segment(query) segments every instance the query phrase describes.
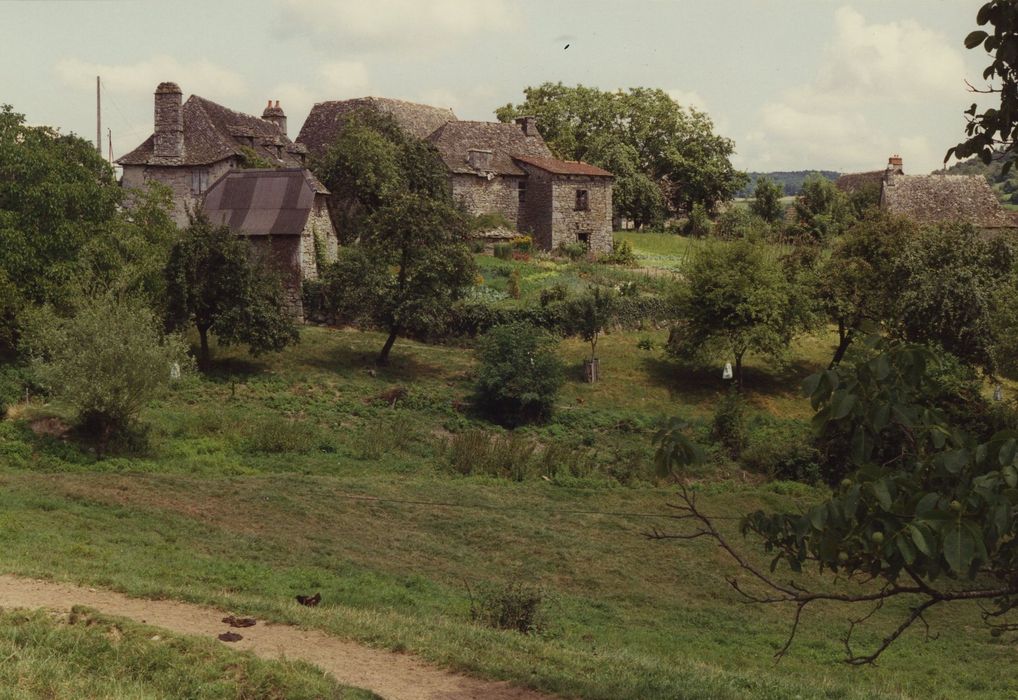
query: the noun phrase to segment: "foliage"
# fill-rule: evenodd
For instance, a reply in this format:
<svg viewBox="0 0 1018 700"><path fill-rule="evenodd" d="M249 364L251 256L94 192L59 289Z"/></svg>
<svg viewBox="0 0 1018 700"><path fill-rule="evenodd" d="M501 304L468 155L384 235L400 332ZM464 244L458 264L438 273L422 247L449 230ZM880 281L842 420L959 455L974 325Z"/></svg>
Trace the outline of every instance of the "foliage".
<svg viewBox="0 0 1018 700"><path fill-rule="evenodd" d="M502 260L511 260L513 251L511 243L495 243L493 247L493 256Z"/></svg>
<svg viewBox="0 0 1018 700"><path fill-rule="evenodd" d="M203 217L192 222L172 249L166 269L166 306L169 325L174 328L195 327L199 333L200 343L199 365L205 370L210 364L208 333L213 332L221 345L245 344L253 354L280 350L299 339L298 330L284 304L282 286L277 276L265 260L253 256L248 243L235 235L227 226L213 226Z"/></svg>
<svg viewBox="0 0 1018 700"><path fill-rule="evenodd" d="M688 218L682 232L689 236L700 238L710 235L713 229L713 223L710 218L707 210L705 206L699 203L694 203L690 210Z"/></svg>
<svg viewBox="0 0 1018 700"><path fill-rule="evenodd" d="M19 311L29 304L51 303L62 304L74 299L73 282L88 275L81 262L81 252L90 244L109 235L109 229L116 218L121 192L111 169L92 144L74 135L63 135L51 128L27 126L23 115L14 112L9 104L0 107L0 340L9 348L17 340L17 319Z"/></svg>
<svg viewBox="0 0 1018 700"><path fill-rule="evenodd" d="M794 171L748 172L748 182L736 193L736 197L749 198L753 196L757 182L761 179L765 178L774 182L780 187L783 196L798 196L802 190L802 185L806 178L812 175L817 174L834 181L842 174L835 171L805 171Z"/></svg>
<svg viewBox="0 0 1018 700"><path fill-rule="evenodd" d="M793 337L812 323L812 303L806 290L799 289L788 279L780 262L769 256L762 244L741 240L725 246L716 245L699 251L690 263L684 283L677 288L673 301L676 319L668 345L669 352L680 358L705 362L732 358L735 362L735 378L738 385L742 386L742 366L745 353L760 353L778 360L784 355Z"/></svg>
<svg viewBox="0 0 1018 700"><path fill-rule="evenodd" d="M739 458L746 443L747 431L746 405L745 400L738 391L733 390L726 393L722 399L717 402L711 424L710 437L712 441L724 448L728 455L734 459Z"/></svg>
<svg viewBox="0 0 1018 700"><path fill-rule="evenodd" d="M613 201L616 215L633 219L639 227L662 218L662 204L675 211L688 211L695 202L711 210L720 202L730 199L745 181L745 175L735 170L730 161L734 148L734 142L714 133L714 126L707 114L693 108L680 106L664 90L639 87L610 92L582 86L571 87L561 84L545 83L539 86L525 88L525 102L516 106L508 104L496 110L497 118L506 122L523 115L536 115L539 131L558 157L586 161L609 169L615 176L615 194Z"/></svg>
<svg viewBox="0 0 1018 700"><path fill-rule="evenodd" d="M505 435L491 434L487 431L475 429L454 435L448 442L448 462L451 469L456 473L464 475L483 474L519 482L526 479L531 469L536 447L532 441L513 433Z"/></svg>
<svg viewBox="0 0 1018 700"><path fill-rule="evenodd" d="M596 286L590 286L584 294L574 299L569 305L566 317L568 325L567 332L571 335L578 335L591 346L591 362L596 358L596 347L599 336L613 322L616 315L617 303L617 295L612 291Z"/></svg>
<svg viewBox="0 0 1018 700"><path fill-rule="evenodd" d="M761 241L771 233L771 226L762 218L740 207L732 207L719 214L712 228L712 236L722 240L734 240L744 238Z"/></svg>
<svg viewBox="0 0 1018 700"><path fill-rule="evenodd" d="M679 418L670 418L656 433L653 440L657 447L655 454L655 465L658 476L663 477L670 477L677 476L685 469L704 460L704 451L689 436L689 423Z"/></svg>
<svg viewBox="0 0 1018 700"><path fill-rule="evenodd" d="M598 263L623 266L628 267L633 267L637 265L637 258L630 243L625 240L621 240L614 243L611 253L603 253L598 258Z"/></svg>
<svg viewBox="0 0 1018 700"><path fill-rule="evenodd" d="M270 169L275 167L273 163L261 156L250 146L241 146L241 150L240 167L244 169Z"/></svg>
<svg viewBox="0 0 1018 700"><path fill-rule="evenodd" d="M507 292L512 299L519 299L521 294L520 283L520 273L518 268L513 268L510 274L507 287Z"/></svg>
<svg viewBox="0 0 1018 700"><path fill-rule="evenodd" d="M570 243L562 242L558 247L558 251L573 261L577 261L582 259L588 255L589 251L588 246L580 242L574 242Z"/></svg>
<svg viewBox="0 0 1018 700"><path fill-rule="evenodd" d="M983 79L987 81L986 89L971 88L975 92L999 94L1000 107L990 107L977 114L978 106L975 102L965 111L968 121L966 128L967 139L948 150L944 158L945 163L953 156L961 159L977 155L985 165L1003 155L1013 155L1018 148L1015 136L1015 127L1018 122L1018 112L1014 109L1018 103L1018 52L1014 49L1018 38L1018 7L1009 0L991 0L980 7L976 17L977 24L990 30L976 30L969 33L964 42L967 49L982 47L992 56L991 64L983 71ZM1007 174L1013 162L1010 158L1003 158L1002 174Z"/></svg>
<svg viewBox="0 0 1018 700"><path fill-rule="evenodd" d="M801 195L796 200L793 205L798 221L795 232L798 236L813 242L823 243L841 234L851 222L853 215L846 195L837 188L832 181L819 175L811 175L804 181Z"/></svg>
<svg viewBox="0 0 1018 700"><path fill-rule="evenodd" d="M471 233L487 232L496 229L502 229L515 230L515 225L510 221L500 212L489 212L467 217L467 224L468 228Z"/></svg>
<svg viewBox="0 0 1018 700"><path fill-rule="evenodd" d="M73 316L65 318L46 310L35 311L23 340L32 358L39 381L51 395L73 407L80 426L96 439L97 450L100 454L112 436L124 432L137 417L142 408L170 382L172 365L187 367L185 344L177 335L164 335L154 314L137 299L129 301L104 296L85 300Z"/></svg>
<svg viewBox="0 0 1018 700"><path fill-rule="evenodd" d="M746 424L745 443L740 455L740 460L747 469L765 475L770 479L791 480L814 484L821 480L820 454L814 443L814 437L808 423L796 420L780 420L765 416L754 416Z"/></svg>
<svg viewBox="0 0 1018 700"><path fill-rule="evenodd" d="M546 595L543 589L522 582L517 579L501 585L486 585L479 590L477 599L471 601L471 615L474 620L495 629L509 630L524 634L535 634L540 632L544 625L542 614Z"/></svg>
<svg viewBox="0 0 1018 700"><path fill-rule="evenodd" d="M497 421L510 425L545 420L551 415L556 396L564 381L563 366L556 353L557 339L545 331L523 322L493 328L479 340L477 353L480 364L475 385L478 405Z"/></svg>
<svg viewBox="0 0 1018 700"><path fill-rule="evenodd" d="M569 294L568 287L562 283L557 283L549 287L545 288L541 290L539 298L540 307L546 307L553 303L564 301L568 298Z"/></svg>
<svg viewBox="0 0 1018 700"><path fill-rule="evenodd" d="M751 212L769 223L776 223L784 220L785 208L780 199L784 194L782 187L776 182L767 177L762 177L756 181L754 192L754 198L750 205Z"/></svg>

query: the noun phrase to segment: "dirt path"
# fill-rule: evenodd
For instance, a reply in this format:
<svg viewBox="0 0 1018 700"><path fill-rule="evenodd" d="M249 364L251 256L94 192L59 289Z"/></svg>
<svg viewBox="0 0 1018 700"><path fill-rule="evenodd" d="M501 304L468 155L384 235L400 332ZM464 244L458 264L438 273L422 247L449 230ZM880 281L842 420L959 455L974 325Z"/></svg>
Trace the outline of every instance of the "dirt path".
<svg viewBox="0 0 1018 700"><path fill-rule="evenodd" d="M412 656L374 649L352 642L340 640L318 631L259 621L256 626L237 630L244 638L229 646L250 651L261 657L273 659L283 657L307 661L329 673L342 683L371 690L389 700L547 700L550 696L514 687L506 683L486 681L460 675L428 665ZM106 614L120 616L182 634L214 637L230 628L221 621L226 613L210 608L178 601L137 599L113 592L0 574L0 608L44 608L65 611L76 605L88 606Z"/></svg>

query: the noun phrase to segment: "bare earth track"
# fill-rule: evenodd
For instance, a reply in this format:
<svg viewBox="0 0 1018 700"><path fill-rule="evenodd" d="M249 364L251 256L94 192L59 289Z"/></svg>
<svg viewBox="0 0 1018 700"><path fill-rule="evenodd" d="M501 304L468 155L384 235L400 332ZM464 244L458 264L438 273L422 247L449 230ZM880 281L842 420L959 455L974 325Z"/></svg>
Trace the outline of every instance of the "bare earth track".
<svg viewBox="0 0 1018 700"><path fill-rule="evenodd" d="M229 645L237 649L250 651L263 658L299 659L314 664L347 685L368 689L389 700L547 700L550 696L512 686L504 682L484 681L437 668L408 655L379 650L329 636L321 632L259 621L256 626L241 630L244 639ZM75 605L87 606L103 613L127 618L182 634L215 637L227 627L222 621L225 613L211 608L177 601L137 599L113 592L0 574L0 608L44 608L65 612Z"/></svg>

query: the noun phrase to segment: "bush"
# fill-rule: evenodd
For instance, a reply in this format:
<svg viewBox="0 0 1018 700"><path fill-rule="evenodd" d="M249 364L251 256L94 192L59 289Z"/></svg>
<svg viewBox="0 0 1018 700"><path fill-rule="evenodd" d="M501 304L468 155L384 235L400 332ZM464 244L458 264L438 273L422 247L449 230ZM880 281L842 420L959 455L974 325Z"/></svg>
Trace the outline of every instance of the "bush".
<svg viewBox="0 0 1018 700"><path fill-rule="evenodd" d="M738 391L732 390L727 393L717 405L712 422L710 438L714 442L723 447L730 457L738 459L746 443L745 401Z"/></svg>
<svg viewBox="0 0 1018 700"><path fill-rule="evenodd" d="M447 457L450 468L455 472L463 475L482 474L519 482L524 481L530 473L536 447L534 443L522 437L513 434L505 435L493 435L484 430L474 429L453 436L448 442Z"/></svg>
<svg viewBox="0 0 1018 700"><path fill-rule="evenodd" d="M518 252L528 254L533 251L533 240L531 236L527 235L521 235L514 238L511 242L513 249Z"/></svg>
<svg viewBox="0 0 1018 700"><path fill-rule="evenodd" d="M717 218L713 228L714 237L725 240L735 240L745 238L757 240L765 239L770 232L770 227L765 220L739 207L730 207Z"/></svg>
<svg viewBox="0 0 1018 700"><path fill-rule="evenodd" d="M514 268L510 274L507 286L507 292L512 299L519 299L521 295L520 276L519 268Z"/></svg>
<svg viewBox="0 0 1018 700"><path fill-rule="evenodd" d="M533 586L517 581L512 581L498 586L488 585L480 590L476 599L472 599L471 614L474 621L496 629L509 630L525 634L539 633L543 629L542 610L545 594L541 588Z"/></svg>
<svg viewBox="0 0 1018 700"><path fill-rule="evenodd" d="M126 431L148 401L155 397L171 380L171 366L186 367L189 363L185 343L176 335L163 335L160 324L150 310L139 303L103 296L87 300L72 318L62 318L47 310L41 310L31 317L23 339L41 383L56 398L69 404L75 409L79 426L96 439L96 450L100 456L111 438Z"/></svg>
<svg viewBox="0 0 1018 700"><path fill-rule="evenodd" d="M560 244L558 249L561 254L573 261L579 261L588 255L588 248L585 244L577 242L572 243L564 243Z"/></svg>
<svg viewBox="0 0 1018 700"><path fill-rule="evenodd" d="M469 231L474 232L483 232L501 228L511 230L515 230L515 225L502 214L497 212L483 213L469 219L467 223Z"/></svg>
<svg viewBox="0 0 1018 700"><path fill-rule="evenodd" d="M508 260L512 259L513 253L513 248L511 243L496 243L493 247L493 253L496 258L504 260Z"/></svg>
<svg viewBox="0 0 1018 700"><path fill-rule="evenodd" d="M558 340L545 331L526 323L514 323L493 329L480 339L478 350L480 364L476 388L476 396L479 407L490 415L497 422L509 425L545 420L550 416L557 393L564 381L563 366L556 353Z"/></svg>
<svg viewBox="0 0 1018 700"><path fill-rule="evenodd" d="M278 454L287 453L308 453L318 447L318 432L315 427L305 422L285 419L280 417L258 420L248 426L248 446L250 451L258 453Z"/></svg>
<svg viewBox="0 0 1018 700"><path fill-rule="evenodd" d="M612 252L600 255L598 259L599 263L632 267L637 265L637 259L630 243L627 240L615 241Z"/></svg>
<svg viewBox="0 0 1018 700"><path fill-rule="evenodd" d="M695 237L706 237L712 232L713 225L705 207L699 203L695 203L692 207L687 221L682 231L687 235Z"/></svg>
<svg viewBox="0 0 1018 700"><path fill-rule="evenodd" d="M541 307L547 307L550 303L565 301L568 297L569 292L567 286L562 283L557 283L552 286L541 290L539 298Z"/></svg>
<svg viewBox="0 0 1018 700"><path fill-rule="evenodd" d="M769 479L791 480L814 484L821 480L820 453L814 445L814 438L807 423L800 421L784 421L762 417L753 421L746 434L745 446L741 454L741 461L747 469L767 475Z"/></svg>

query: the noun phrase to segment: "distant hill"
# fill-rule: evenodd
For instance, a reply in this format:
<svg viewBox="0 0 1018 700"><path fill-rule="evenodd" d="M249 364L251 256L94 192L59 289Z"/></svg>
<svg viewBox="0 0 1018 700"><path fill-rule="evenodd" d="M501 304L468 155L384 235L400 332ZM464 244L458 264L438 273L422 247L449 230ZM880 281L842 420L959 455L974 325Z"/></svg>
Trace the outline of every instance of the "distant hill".
<svg viewBox="0 0 1018 700"><path fill-rule="evenodd" d="M801 171L748 172L750 183L736 194L736 197L752 197L758 179L765 176L782 185L786 196L792 196L800 194L804 180L811 174L817 173L833 181L842 174L836 171L814 170L804 170Z"/></svg>

